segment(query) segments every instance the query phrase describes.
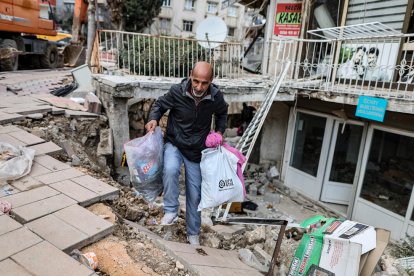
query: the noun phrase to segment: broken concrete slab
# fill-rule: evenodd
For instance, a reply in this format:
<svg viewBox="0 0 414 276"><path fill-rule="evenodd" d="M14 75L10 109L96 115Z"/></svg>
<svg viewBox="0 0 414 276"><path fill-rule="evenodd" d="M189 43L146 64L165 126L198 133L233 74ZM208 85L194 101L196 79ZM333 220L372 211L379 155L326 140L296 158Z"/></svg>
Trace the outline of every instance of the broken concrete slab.
<svg viewBox="0 0 414 276"><path fill-rule="evenodd" d="M213 230L224 237L225 239L229 239L234 235L238 235L243 234L246 230L244 226L236 225L218 225L211 226L212 231Z"/></svg>
<svg viewBox="0 0 414 276"><path fill-rule="evenodd" d="M45 140L34 135L26 131L20 130L22 131L12 132L11 132L7 134L22 142L27 146L35 145L37 144L44 143L45 141Z"/></svg>
<svg viewBox="0 0 414 276"><path fill-rule="evenodd" d="M9 258L0 262L0 275L28 276L32 276L34 274L32 274L28 271Z"/></svg>
<svg viewBox="0 0 414 276"><path fill-rule="evenodd" d="M64 252L69 253L73 250L81 247L85 245L84 241L89 237L84 233L63 221L54 215L51 214L35 220L24 225L28 228L33 232L53 245Z"/></svg>
<svg viewBox="0 0 414 276"><path fill-rule="evenodd" d="M51 154L61 152L62 150L61 148L52 142L48 142L40 144L39 144L29 147L35 150L35 156L37 156L45 154Z"/></svg>
<svg viewBox="0 0 414 276"><path fill-rule="evenodd" d="M0 126L0 134L6 134L12 132L21 131L23 130L13 125L8 125L6 126Z"/></svg>
<svg viewBox="0 0 414 276"><path fill-rule="evenodd" d="M0 216L0 236L9 232L17 229L21 227L22 227L22 225L7 215L3 215L5 216Z"/></svg>
<svg viewBox="0 0 414 276"><path fill-rule="evenodd" d="M71 180L92 191L100 195L100 200L108 200L117 198L120 190L104 182L94 178L88 175L84 175L84 176L73 178Z"/></svg>
<svg viewBox="0 0 414 276"><path fill-rule="evenodd" d="M33 105L29 106L20 106L5 108L1 109L2 112L10 114L15 114L24 115L38 113L47 113L52 111L52 107L48 105L44 105L40 106L36 105Z"/></svg>
<svg viewBox="0 0 414 276"><path fill-rule="evenodd" d="M69 157L70 157L76 154L70 142L71 141L65 140L60 142L60 146L62 147ZM72 121L71 124L72 126Z"/></svg>
<svg viewBox="0 0 414 276"><path fill-rule="evenodd" d="M94 272L72 258L55 247L47 241L44 241L12 256L11 259L35 275L49 276L62 275L62 274L69 275L85 276L96 275Z"/></svg>
<svg viewBox="0 0 414 276"><path fill-rule="evenodd" d="M17 147L18 146L25 146L25 143L9 135L10 133L6 134L0 134L0 141L10 144Z"/></svg>
<svg viewBox="0 0 414 276"><path fill-rule="evenodd" d="M98 194L72 181L68 180L64 180L50 185L50 187L51 187L75 200L82 206L88 206L99 201L100 197Z"/></svg>
<svg viewBox="0 0 414 276"><path fill-rule="evenodd" d="M41 242L42 239L24 227L22 227L12 231L4 234L0 236L0 261L6 259L14 254Z"/></svg>
<svg viewBox="0 0 414 276"><path fill-rule="evenodd" d="M14 215L16 220L21 223L26 223L57 211L72 205L76 204L76 201L63 194L60 194L38 201L16 208L12 209L11 213Z"/></svg>
<svg viewBox="0 0 414 276"><path fill-rule="evenodd" d="M26 191L40 187L44 186L45 184L42 183L38 180L29 175L27 175L12 182L11 185L21 191Z"/></svg>
<svg viewBox="0 0 414 276"><path fill-rule="evenodd" d="M81 105L67 98L52 96L54 97L46 97L40 98L41 100L49 103L53 105L54 107L68 109L72 110L85 111L86 109ZM53 109L49 110L52 111L52 110Z"/></svg>
<svg viewBox="0 0 414 276"><path fill-rule="evenodd" d="M89 93L85 96L85 100L84 107L85 107L87 112L89 112L99 114L101 113L101 106L102 106L101 102L98 97L94 94L93 93Z"/></svg>
<svg viewBox="0 0 414 276"><path fill-rule="evenodd" d="M27 191L4 197L0 198L7 201L12 204L12 209L22 206L41 200L50 197L54 196L59 194L59 192L47 186L44 186Z"/></svg>
<svg viewBox="0 0 414 276"><path fill-rule="evenodd" d="M84 173L78 170L73 168L68 168L70 169L66 169L59 171L53 172L35 177L35 178L43 183L48 185L54 183L78 177L84 175Z"/></svg>
<svg viewBox="0 0 414 276"><path fill-rule="evenodd" d="M113 140L112 133L111 129L104 129L100 131L100 140L97 149L97 155L100 156L108 156L113 155Z"/></svg>
<svg viewBox="0 0 414 276"><path fill-rule="evenodd" d="M69 118L72 117L96 117L100 116L100 115L93 113L81 111L70 110L66 110L65 112L65 116Z"/></svg>
<svg viewBox="0 0 414 276"><path fill-rule="evenodd" d="M20 121L25 119L25 116L17 114L10 114L2 112L0 112L0 124L5 124Z"/></svg>
<svg viewBox="0 0 414 276"><path fill-rule="evenodd" d="M96 241L112 233L115 227L115 225L100 217L96 215L84 208L78 205L74 205L63 209L53 214L60 219L71 225L77 229L88 235L88 239L89 243Z"/></svg>

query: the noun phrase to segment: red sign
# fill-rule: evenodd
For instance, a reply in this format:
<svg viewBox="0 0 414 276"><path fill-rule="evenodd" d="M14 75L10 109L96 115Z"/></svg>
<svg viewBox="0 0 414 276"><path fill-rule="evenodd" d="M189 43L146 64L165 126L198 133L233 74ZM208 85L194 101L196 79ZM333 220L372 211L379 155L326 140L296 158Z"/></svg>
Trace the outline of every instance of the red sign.
<svg viewBox="0 0 414 276"><path fill-rule="evenodd" d="M302 7L302 3L278 3L276 9L276 13L274 29L274 34L281 36L299 36L301 23Z"/></svg>

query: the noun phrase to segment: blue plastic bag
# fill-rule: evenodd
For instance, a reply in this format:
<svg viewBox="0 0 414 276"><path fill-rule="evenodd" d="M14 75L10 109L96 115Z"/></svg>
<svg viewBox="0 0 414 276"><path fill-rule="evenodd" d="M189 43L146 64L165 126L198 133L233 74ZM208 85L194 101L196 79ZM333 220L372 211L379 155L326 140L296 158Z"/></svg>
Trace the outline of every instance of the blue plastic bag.
<svg viewBox="0 0 414 276"><path fill-rule="evenodd" d="M131 181L140 196L141 194L149 203L153 202L163 189L162 177L163 157L163 136L160 127L157 127L153 133L147 133L145 136L134 139L124 144L124 148L130 173Z"/></svg>

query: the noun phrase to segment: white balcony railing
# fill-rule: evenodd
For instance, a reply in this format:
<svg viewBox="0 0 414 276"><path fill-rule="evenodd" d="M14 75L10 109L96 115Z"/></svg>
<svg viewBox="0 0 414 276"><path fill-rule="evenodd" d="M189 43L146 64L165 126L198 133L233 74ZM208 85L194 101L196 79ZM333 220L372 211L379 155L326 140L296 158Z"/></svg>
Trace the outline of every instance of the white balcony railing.
<svg viewBox="0 0 414 276"><path fill-rule="evenodd" d="M211 49L199 45L200 40L151 35L136 33L102 30L98 32L97 40L98 46L96 65L101 73L152 76L175 77L187 77L196 61L203 60L210 62L214 67L215 77L222 78L238 78L242 76L243 72L241 68L242 45L238 43L228 43L230 42L219 43L212 41L200 41L206 46L216 45L217 47Z"/></svg>
<svg viewBox="0 0 414 276"><path fill-rule="evenodd" d="M286 60L291 60L293 65L284 86L300 89L362 95L362 94L373 95L389 98L397 98L414 101L414 35L408 35L342 40L308 40L281 38L268 42L268 65L264 70L265 74L276 76L280 73Z"/></svg>

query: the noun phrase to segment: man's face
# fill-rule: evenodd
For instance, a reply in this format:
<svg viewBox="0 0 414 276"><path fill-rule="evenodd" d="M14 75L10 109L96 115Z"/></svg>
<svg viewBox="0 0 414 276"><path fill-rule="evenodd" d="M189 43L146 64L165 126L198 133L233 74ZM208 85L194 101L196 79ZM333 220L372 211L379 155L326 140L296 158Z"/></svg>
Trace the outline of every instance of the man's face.
<svg viewBox="0 0 414 276"><path fill-rule="evenodd" d="M370 69L374 69L376 66L377 61L377 57L375 53L372 53L368 54L367 58L368 66Z"/></svg>
<svg viewBox="0 0 414 276"><path fill-rule="evenodd" d="M192 73L190 77L191 79L192 90L194 95L199 97L203 96L206 91L209 87L212 81L210 74L203 74L203 72L200 72L196 71Z"/></svg>
<svg viewBox="0 0 414 276"><path fill-rule="evenodd" d="M361 49L360 49L354 54L353 59L354 63L357 64L361 63L362 61L362 59L364 55L364 51Z"/></svg>

